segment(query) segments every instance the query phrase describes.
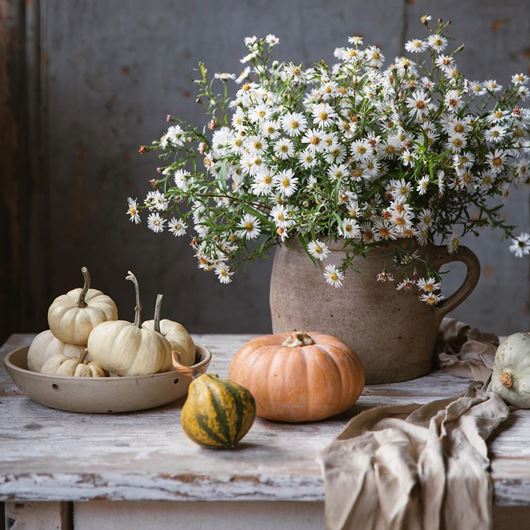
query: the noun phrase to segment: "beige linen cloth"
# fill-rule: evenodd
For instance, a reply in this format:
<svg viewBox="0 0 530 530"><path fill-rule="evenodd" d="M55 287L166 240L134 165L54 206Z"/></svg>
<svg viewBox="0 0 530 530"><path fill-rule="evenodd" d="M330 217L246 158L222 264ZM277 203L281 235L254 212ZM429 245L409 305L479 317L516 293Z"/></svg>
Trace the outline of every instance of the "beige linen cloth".
<svg viewBox="0 0 530 530"><path fill-rule="evenodd" d="M342 433L323 452L321 459L325 477L325 518L327 530L486 530L492 527L492 486L490 481L486 439L508 416L509 410L500 397L486 390L482 383L473 383L465 395L432 402L424 405L414 404L376 407L361 413L353 418ZM457 321L445 319L441 327L438 354L441 367L459 375L486 381L489 377L498 340L496 336L483 334Z"/></svg>

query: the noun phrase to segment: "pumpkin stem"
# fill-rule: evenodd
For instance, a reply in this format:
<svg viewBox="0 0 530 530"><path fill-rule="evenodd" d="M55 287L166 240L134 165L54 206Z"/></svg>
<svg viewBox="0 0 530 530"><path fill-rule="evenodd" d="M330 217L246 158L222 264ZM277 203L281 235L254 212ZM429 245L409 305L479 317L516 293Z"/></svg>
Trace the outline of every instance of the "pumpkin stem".
<svg viewBox="0 0 530 530"><path fill-rule="evenodd" d="M288 347L294 347L307 346L315 344L314 340L306 333L294 331L285 340L282 345Z"/></svg>
<svg viewBox="0 0 530 530"><path fill-rule="evenodd" d="M84 348L83 352L79 359L79 362L80 364L84 363L86 358L88 354L88 349L86 348Z"/></svg>
<svg viewBox="0 0 530 530"><path fill-rule="evenodd" d="M159 333L160 333L160 321L161 305L163 297L163 295L161 294L157 294L156 303L155 302L154 321L154 330Z"/></svg>
<svg viewBox="0 0 530 530"><path fill-rule="evenodd" d="M88 307L85 299L88 291L90 287L90 276L87 268L82 266L81 270L84 280L84 284L81 292L78 299L77 306L80 308Z"/></svg>
<svg viewBox="0 0 530 530"><path fill-rule="evenodd" d="M135 308L135 312L134 325L140 328L142 323L141 320L141 312L142 308L140 298L139 285L137 279L134 274L129 270L126 279L132 281L135 287L136 303Z"/></svg>
<svg viewBox="0 0 530 530"><path fill-rule="evenodd" d="M512 387L513 383L512 377L510 373L506 372L502 372L500 375L500 380L501 384L507 388L508 388Z"/></svg>

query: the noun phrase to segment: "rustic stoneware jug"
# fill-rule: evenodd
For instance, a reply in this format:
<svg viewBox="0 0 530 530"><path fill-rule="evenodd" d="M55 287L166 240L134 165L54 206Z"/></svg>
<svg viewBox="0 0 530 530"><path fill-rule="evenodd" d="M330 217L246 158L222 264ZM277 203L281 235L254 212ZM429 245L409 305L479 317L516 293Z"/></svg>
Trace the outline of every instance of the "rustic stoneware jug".
<svg viewBox="0 0 530 530"><path fill-rule="evenodd" d="M427 256L430 267L437 271L445 263L461 261L467 266L467 275L460 289L433 308L419 300L417 290L406 292L396 290L396 282L377 282L377 274L383 270L394 271L395 246L374 248L365 258L359 257L354 260L354 270L348 270L342 288L335 288L326 284L323 277L324 265L313 263L300 245L282 245L276 251L271 278L270 303L274 333L294 330L317 331L337 336L357 353L364 365L367 385L402 381L422 376L432 370L433 355L437 334L442 318L466 299L477 284L480 273L480 263L474 253L466 247L460 247L457 253L449 254L446 248L432 245L421 249L422 254ZM329 245L331 253L326 263L340 264L345 255L342 243L338 241ZM395 270L396 279L403 276L403 271Z"/></svg>

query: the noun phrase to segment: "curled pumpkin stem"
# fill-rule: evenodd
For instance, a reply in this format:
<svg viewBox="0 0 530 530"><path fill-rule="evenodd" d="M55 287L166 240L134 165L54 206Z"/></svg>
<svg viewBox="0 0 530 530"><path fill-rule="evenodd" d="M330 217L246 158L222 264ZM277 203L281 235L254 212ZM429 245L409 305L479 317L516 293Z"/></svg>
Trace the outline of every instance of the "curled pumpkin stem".
<svg viewBox="0 0 530 530"><path fill-rule="evenodd" d="M140 328L142 323L141 318L141 312L142 308L140 298L139 285L136 276L129 270L126 279L132 281L135 287L135 293L136 299L135 312L134 325Z"/></svg>
<svg viewBox="0 0 530 530"><path fill-rule="evenodd" d="M507 372L502 372L500 375L500 380L501 384L507 388L511 388L513 384L513 380L511 374Z"/></svg>
<svg viewBox="0 0 530 530"><path fill-rule="evenodd" d="M88 306L85 299L87 294L90 287L90 276L87 268L82 266L81 270L84 280L84 284L81 292L78 299L77 304L78 308L84 308Z"/></svg>
<svg viewBox="0 0 530 530"><path fill-rule="evenodd" d="M314 340L307 333L299 332L292 332L284 341L282 345L288 347L294 347L307 346L315 344Z"/></svg>
<svg viewBox="0 0 530 530"><path fill-rule="evenodd" d="M154 330L159 333L160 333L160 321L161 305L163 297L163 295L161 294L157 294L156 303L155 302L154 321Z"/></svg>

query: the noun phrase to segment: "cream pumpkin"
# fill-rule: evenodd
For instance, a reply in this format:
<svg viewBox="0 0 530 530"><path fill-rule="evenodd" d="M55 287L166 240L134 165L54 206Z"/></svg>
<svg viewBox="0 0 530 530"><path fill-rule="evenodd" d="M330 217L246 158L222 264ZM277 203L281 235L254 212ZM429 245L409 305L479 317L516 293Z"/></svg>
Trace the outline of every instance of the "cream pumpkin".
<svg viewBox="0 0 530 530"><path fill-rule="evenodd" d="M142 328L141 315L141 305L138 281L134 275L129 271L127 279L134 283L136 296L135 316L134 323L120 320L105 322L95 327L89 337L88 348L93 359L105 369L120 376L145 375L172 370L172 349L170 343L159 333L150 329ZM161 295L158 296L157 305L161 304Z"/></svg>
<svg viewBox="0 0 530 530"><path fill-rule="evenodd" d="M107 377L108 373L104 370L95 362L86 360L87 350L85 349L83 356L79 359L73 359L61 354L54 355L44 363L40 372L44 374L75 377Z"/></svg>
<svg viewBox="0 0 530 530"><path fill-rule="evenodd" d="M45 362L55 355L62 355L68 358L75 359L81 358L84 353L85 347L76 345L66 344L55 337L49 329L38 334L31 343L27 356L27 365L29 370L40 372Z"/></svg>
<svg viewBox="0 0 530 530"><path fill-rule="evenodd" d="M517 407L526 409L530 408L530 333L516 333L507 337L499 346L496 353L494 366L491 379L491 390L498 393L508 403Z"/></svg>
<svg viewBox="0 0 530 530"><path fill-rule="evenodd" d="M291 422L314 421L335 415L348 409L356 402L364 386L364 369L356 354L335 337L318 333L293 332L259 337L248 342L235 354L231 363L229 379L247 388L255 398L257 407L257 415L272 420Z"/></svg>
<svg viewBox="0 0 530 530"><path fill-rule="evenodd" d="M51 305L48 311L48 321L50 329L55 337L65 343L77 345L86 346L90 334L94 327L103 322L117 320L118 316L117 308L114 302L110 297L95 289L90 289L90 274L84 266L81 270L84 278L84 284L83 288L74 289L56 298Z"/></svg>
<svg viewBox="0 0 530 530"><path fill-rule="evenodd" d="M165 319L159 320L159 329L155 327L157 320L160 316L160 305L155 306L155 319L143 322L142 327L156 331L160 333L167 339L171 346L174 360L173 365L178 368L180 365L187 366L192 366L195 362L195 345L190 335L184 326L177 322ZM158 296L161 304L161 295Z"/></svg>

